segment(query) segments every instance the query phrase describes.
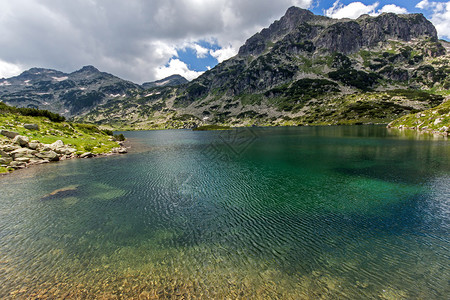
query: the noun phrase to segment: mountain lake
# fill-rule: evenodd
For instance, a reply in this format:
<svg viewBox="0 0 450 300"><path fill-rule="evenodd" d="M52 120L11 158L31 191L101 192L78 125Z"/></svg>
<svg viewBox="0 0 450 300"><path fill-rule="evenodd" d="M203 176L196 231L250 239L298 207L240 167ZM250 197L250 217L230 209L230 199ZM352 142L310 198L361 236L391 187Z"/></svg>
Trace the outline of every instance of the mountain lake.
<svg viewBox="0 0 450 300"><path fill-rule="evenodd" d="M450 148L447 139L402 134L376 125L275 128L245 128L226 131L203 131L179 130L124 132L132 147L127 155L73 160L33 167L0 177L0 299L30 298L181 299L185 298L248 299L447 299L450 292Z"/></svg>

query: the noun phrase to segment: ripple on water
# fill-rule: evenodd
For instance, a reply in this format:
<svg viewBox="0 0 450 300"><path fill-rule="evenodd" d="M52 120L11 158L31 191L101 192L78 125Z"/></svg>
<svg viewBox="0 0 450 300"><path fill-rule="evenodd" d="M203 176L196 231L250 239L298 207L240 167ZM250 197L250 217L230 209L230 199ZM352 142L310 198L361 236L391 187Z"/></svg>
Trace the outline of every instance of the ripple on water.
<svg viewBox="0 0 450 300"><path fill-rule="evenodd" d="M216 150L230 149L230 145L224 145L219 133L198 133L187 131L132 133L143 145L138 152L109 159L82 160L50 165L46 172L27 171L0 178L0 282L0 298L127 298L144 299L165 298L310 299L400 299L404 298L445 299L449 292L448 280L450 276L448 251L450 164L447 145L432 141L410 141L380 138L386 130L370 127L370 135L364 135L365 126L352 134L352 130L295 128L273 129L258 132L257 137L241 154L223 159L201 153L205 146L215 143ZM431 162L434 167L429 169L424 162ZM433 157L439 157L441 162L436 165ZM148 152L145 143L152 145Z"/></svg>

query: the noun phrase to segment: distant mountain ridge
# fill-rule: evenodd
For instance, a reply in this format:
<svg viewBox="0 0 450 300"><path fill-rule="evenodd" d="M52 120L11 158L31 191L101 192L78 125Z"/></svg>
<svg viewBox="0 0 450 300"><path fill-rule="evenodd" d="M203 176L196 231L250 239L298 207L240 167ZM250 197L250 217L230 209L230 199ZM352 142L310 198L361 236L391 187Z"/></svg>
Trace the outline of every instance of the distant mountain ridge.
<svg viewBox="0 0 450 300"><path fill-rule="evenodd" d="M188 83L189 81L185 78L180 75L176 74L170 76L163 79L152 82L146 82L142 84L143 89L148 89L156 87L163 87L168 86L172 87Z"/></svg>
<svg viewBox="0 0 450 300"><path fill-rule="evenodd" d="M32 68L24 72L17 76L6 79L0 79L0 100L10 105L21 107L30 107L50 110L68 117L76 115L82 115L97 106L106 103L111 100L124 99L131 97L135 94L151 87L175 86L189 82L180 75L176 75L157 81L143 84L142 86L101 71L94 67L89 65L71 73L66 73L52 69L36 68Z"/></svg>

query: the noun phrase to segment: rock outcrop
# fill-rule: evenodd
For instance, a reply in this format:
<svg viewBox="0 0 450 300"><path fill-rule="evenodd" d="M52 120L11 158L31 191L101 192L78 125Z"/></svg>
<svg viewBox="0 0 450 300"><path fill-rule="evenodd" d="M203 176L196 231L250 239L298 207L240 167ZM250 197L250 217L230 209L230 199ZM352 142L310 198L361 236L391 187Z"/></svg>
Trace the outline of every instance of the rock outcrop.
<svg viewBox="0 0 450 300"><path fill-rule="evenodd" d="M51 144L44 144L36 140L29 141L28 137L17 135L14 138L8 141L0 142L0 166L16 169L22 169L34 165L74 158L89 158L97 156L97 155L90 152L80 154L77 154L77 149L69 145L65 145L61 140L59 140ZM111 154L122 154L127 153L127 149L122 146L117 148L112 149Z"/></svg>

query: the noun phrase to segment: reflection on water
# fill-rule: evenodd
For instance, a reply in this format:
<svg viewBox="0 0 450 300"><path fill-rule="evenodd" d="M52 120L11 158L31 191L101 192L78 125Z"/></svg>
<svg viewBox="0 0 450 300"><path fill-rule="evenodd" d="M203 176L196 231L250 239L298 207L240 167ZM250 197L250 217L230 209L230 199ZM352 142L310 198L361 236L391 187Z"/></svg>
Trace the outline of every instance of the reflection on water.
<svg viewBox="0 0 450 300"><path fill-rule="evenodd" d="M137 150L127 155L87 160L76 160L35 167L0 178L0 298L127 298L144 299L167 298L278 298L282 299L317 298L445 299L449 292L450 150L447 141L406 139L378 126L248 129L237 132L206 132L176 131L130 132L126 134Z"/></svg>

